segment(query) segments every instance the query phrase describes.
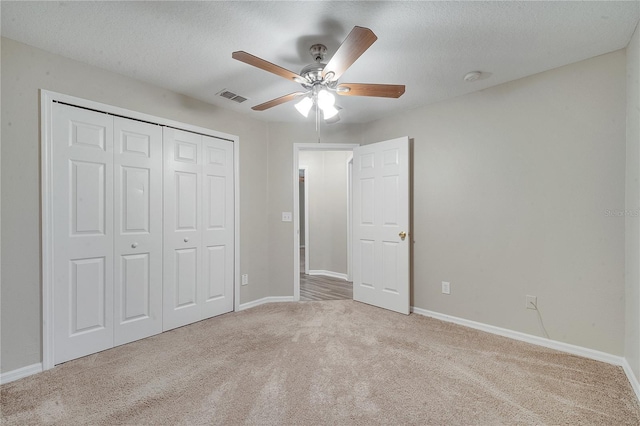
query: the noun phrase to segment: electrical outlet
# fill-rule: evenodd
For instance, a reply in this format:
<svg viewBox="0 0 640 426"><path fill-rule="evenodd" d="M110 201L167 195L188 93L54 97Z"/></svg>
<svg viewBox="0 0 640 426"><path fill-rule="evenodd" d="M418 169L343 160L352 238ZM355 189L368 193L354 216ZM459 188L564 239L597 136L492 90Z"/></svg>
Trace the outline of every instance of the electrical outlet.
<svg viewBox="0 0 640 426"><path fill-rule="evenodd" d="M450 294L450 283L448 282L444 282L443 280L442 285L442 293L445 294Z"/></svg>
<svg viewBox="0 0 640 426"><path fill-rule="evenodd" d="M243 286L248 284L248 274L243 274L241 277L241 285L243 285Z"/></svg>
<svg viewBox="0 0 640 426"><path fill-rule="evenodd" d="M528 309L537 310L537 297L535 296L526 295L526 308Z"/></svg>
<svg viewBox="0 0 640 426"><path fill-rule="evenodd" d="M291 222L292 220L292 213L290 212L282 212L282 222Z"/></svg>

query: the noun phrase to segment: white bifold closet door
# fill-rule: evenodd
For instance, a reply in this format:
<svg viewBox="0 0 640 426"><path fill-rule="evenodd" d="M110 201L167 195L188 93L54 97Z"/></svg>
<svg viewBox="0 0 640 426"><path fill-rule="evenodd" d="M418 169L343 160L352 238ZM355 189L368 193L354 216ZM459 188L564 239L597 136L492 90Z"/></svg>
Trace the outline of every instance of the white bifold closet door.
<svg viewBox="0 0 640 426"><path fill-rule="evenodd" d="M234 250L234 217L233 142L164 127L164 260L163 329L168 330L233 310Z"/></svg>
<svg viewBox="0 0 640 426"><path fill-rule="evenodd" d="M53 163L53 200L54 336L54 363L59 363L162 332L162 278L161 273L162 251L162 135L160 126L148 124L61 104L54 104L52 113Z"/></svg>
<svg viewBox="0 0 640 426"><path fill-rule="evenodd" d="M114 122L114 136L115 140L114 159L114 260L114 305L115 325L114 344L119 345L162 332L162 130L161 126L115 117Z"/></svg>
<svg viewBox="0 0 640 426"><path fill-rule="evenodd" d="M53 251L54 285L54 319L55 323L54 362L59 363L112 347L114 339L113 302L113 209L109 208L113 195L113 117L60 104L53 104L53 171L54 213L53 217L55 246Z"/></svg>

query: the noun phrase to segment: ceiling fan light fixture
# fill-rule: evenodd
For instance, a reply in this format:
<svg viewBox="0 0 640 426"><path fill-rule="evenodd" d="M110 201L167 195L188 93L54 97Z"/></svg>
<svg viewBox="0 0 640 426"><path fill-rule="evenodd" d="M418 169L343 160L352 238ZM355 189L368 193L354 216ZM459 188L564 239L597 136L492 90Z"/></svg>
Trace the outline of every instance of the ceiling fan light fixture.
<svg viewBox="0 0 640 426"><path fill-rule="evenodd" d="M301 115L303 115L305 118L308 117L309 112L313 104L313 102L311 98L307 96L304 97L304 98L295 104L295 107Z"/></svg>
<svg viewBox="0 0 640 426"><path fill-rule="evenodd" d="M333 108L335 101L335 96L328 91L324 89L318 91L317 98L318 105L323 111L328 108Z"/></svg>
<svg viewBox="0 0 640 426"><path fill-rule="evenodd" d="M324 120L328 120L332 118L337 115L339 111L338 110L338 109L334 107L336 106L330 105L323 108L321 107L323 114Z"/></svg>

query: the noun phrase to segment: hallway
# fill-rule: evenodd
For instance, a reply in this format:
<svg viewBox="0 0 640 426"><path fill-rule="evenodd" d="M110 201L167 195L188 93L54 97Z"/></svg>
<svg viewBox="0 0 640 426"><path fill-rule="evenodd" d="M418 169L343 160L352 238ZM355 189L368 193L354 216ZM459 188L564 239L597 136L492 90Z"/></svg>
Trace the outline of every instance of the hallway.
<svg viewBox="0 0 640 426"><path fill-rule="evenodd" d="M319 275L308 275L304 274L305 268L305 248L300 248L300 301L307 301L337 300L348 299L353 299L352 283L338 278Z"/></svg>

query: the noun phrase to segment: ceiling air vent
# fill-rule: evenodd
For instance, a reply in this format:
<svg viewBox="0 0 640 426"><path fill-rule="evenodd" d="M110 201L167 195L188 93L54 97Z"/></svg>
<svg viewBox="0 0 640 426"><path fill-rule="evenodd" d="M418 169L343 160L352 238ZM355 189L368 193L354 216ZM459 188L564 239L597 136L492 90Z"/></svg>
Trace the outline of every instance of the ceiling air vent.
<svg viewBox="0 0 640 426"><path fill-rule="evenodd" d="M233 101L238 103L242 103L248 99L244 97L232 92L225 89L224 89L217 93L217 95Z"/></svg>

